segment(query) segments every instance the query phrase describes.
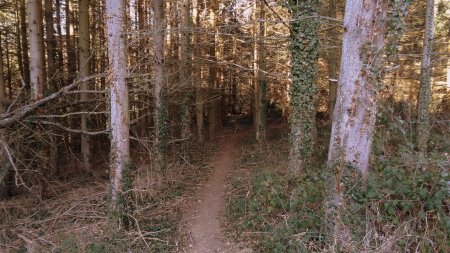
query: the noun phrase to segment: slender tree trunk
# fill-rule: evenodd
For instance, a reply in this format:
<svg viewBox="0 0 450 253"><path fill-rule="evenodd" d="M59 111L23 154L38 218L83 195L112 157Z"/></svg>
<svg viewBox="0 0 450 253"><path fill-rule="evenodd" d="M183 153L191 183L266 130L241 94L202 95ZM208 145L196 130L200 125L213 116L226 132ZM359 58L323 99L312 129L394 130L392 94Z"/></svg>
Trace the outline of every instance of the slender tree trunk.
<svg viewBox="0 0 450 253"><path fill-rule="evenodd" d="M6 65L7 73L6 77L5 84L7 84L8 90L8 98L11 99L12 99L12 72L11 68L12 68L11 64L10 55L10 47L9 43L7 43L6 44ZM5 34L6 38L5 38L7 42L8 42L8 39L7 34ZM6 87L5 88L6 90Z"/></svg>
<svg viewBox="0 0 450 253"><path fill-rule="evenodd" d="M28 43L26 13L26 9L25 0L20 0L20 27L21 33L22 47L21 45L22 50L23 62L24 70L24 74L23 78L27 86L31 85L30 84L30 62L28 50Z"/></svg>
<svg viewBox="0 0 450 253"><path fill-rule="evenodd" d="M164 53L165 35L164 0L154 0L153 2L154 22L153 33L154 39L154 49L156 60L155 83L154 89L155 107L154 119L155 129L155 136L154 145L155 155L154 166L156 171L160 172L164 171L166 163L166 156L168 145L168 138L169 124L168 126L167 90L164 78L165 70Z"/></svg>
<svg viewBox="0 0 450 253"><path fill-rule="evenodd" d="M48 74L50 91L54 92L58 90L57 81L56 60L56 43L54 33L53 4L53 0L45 0L45 16L46 44L47 54Z"/></svg>
<svg viewBox="0 0 450 253"><path fill-rule="evenodd" d="M343 48L338 86L336 107L334 111L332 129L328 159L328 166L331 174L326 205L327 220L330 224L330 241L340 250L347 251L351 250L351 234L348 228L343 222L346 205L345 194L347 188L361 182L361 178L364 179L368 172L369 156L371 150L372 138L376 119L378 98L377 94L382 82L381 70L383 63L383 53L386 15L387 7L386 1L380 0L365 1L353 0L347 0L345 10ZM352 175L347 178L350 182L348 186L343 180L344 175Z"/></svg>
<svg viewBox="0 0 450 253"><path fill-rule="evenodd" d="M2 144L0 147L0 201L4 199L6 197L8 190L6 182L6 180L8 176L8 168L6 162L6 156L5 152L4 147ZM4 109L5 105L4 105L6 97L5 94L5 82L3 68L3 48L1 34L0 32L0 113L4 113ZM5 140L3 138L4 130L0 128L0 141L4 142Z"/></svg>
<svg viewBox="0 0 450 253"><path fill-rule="evenodd" d="M73 5L72 0L66 0L66 10L65 8L66 14L66 28L65 26L66 32L66 46L67 68L67 82L72 83L76 76L77 66L77 62L74 38L74 22Z"/></svg>
<svg viewBox="0 0 450 253"><path fill-rule="evenodd" d="M432 60L432 56L434 37L434 6L435 0L427 0L426 18L426 22L424 40L424 44L422 56L420 80L417 109L418 113L417 140L417 146L419 150L419 154L423 157L425 157L427 153L428 142L430 129L429 106L431 95Z"/></svg>
<svg viewBox="0 0 450 253"><path fill-rule="evenodd" d="M183 93L182 116L182 129L183 151L186 155L188 150L189 141L191 137L191 119L192 93L191 57L190 40L190 12L191 0L184 0L180 2L182 4L180 12L181 12L181 23L180 27L181 31L180 42L181 50L180 55L181 53L180 61L181 59L180 68L180 80L183 84Z"/></svg>
<svg viewBox="0 0 450 253"><path fill-rule="evenodd" d="M62 0L56 0L55 3L56 3L55 7L56 11L56 29L58 37L57 42L57 50L58 54L57 61L57 66L56 66L58 74L58 78L57 89L59 89L64 81L64 64L63 43L62 27L61 20L61 6L60 1Z"/></svg>
<svg viewBox="0 0 450 253"><path fill-rule="evenodd" d="M106 0L106 9L109 59L110 69L109 78L110 82L110 98L111 138L111 193L110 214L112 225L119 229L123 226L127 226L125 213L128 211L129 205L127 195L131 187L129 140L129 126L130 122L129 113L129 105L128 90L126 82L127 72L127 55L125 29L126 16L125 15L125 0Z"/></svg>
<svg viewBox="0 0 450 253"><path fill-rule="evenodd" d="M148 73L148 60L147 56L148 52L148 42L146 32L147 25L148 20L147 11L147 2L144 0L137 0L137 13L139 36L139 49L137 52L137 59L139 63L139 67L140 73ZM139 125L139 130L140 136L147 136L149 118L145 115L149 112L146 110L141 110L142 117L140 114L141 119ZM139 95L139 102L142 108L148 107L148 102L146 94Z"/></svg>
<svg viewBox="0 0 450 253"><path fill-rule="evenodd" d="M44 88L44 58L43 60L44 52L43 38L42 15L42 0L28 0L28 22L30 45L30 80L32 97L35 101L43 98Z"/></svg>
<svg viewBox="0 0 450 253"><path fill-rule="evenodd" d="M258 114L255 116L256 122L255 121L256 132L256 140L260 142L265 142L266 138L266 103L267 80L265 70L266 72L266 54L265 50L264 39L266 35L266 31L265 18L266 18L264 0L256 0L260 3L258 4L259 14L259 34L257 42L257 70L258 72L255 92L256 96L255 107L255 112Z"/></svg>
<svg viewBox="0 0 450 253"><path fill-rule="evenodd" d="M89 77L90 73L90 45L89 22L89 0L80 0L79 3L79 61L80 59L79 68L79 74L81 78ZM90 171L91 167L90 160L91 155L90 140L88 135L83 133L81 136L81 154L83 166L85 171ZM88 131L88 121L87 114L81 114L81 131L86 132ZM90 86L89 82L83 82L80 86L82 90L89 90ZM87 93L81 93L80 96L81 101L86 101L88 98Z"/></svg>
<svg viewBox="0 0 450 253"><path fill-rule="evenodd" d="M317 75L318 45L318 35L317 31L320 21L316 18L310 18L317 15L319 8L319 1L315 0L309 0L301 2L292 3L291 8L293 18L300 20L295 22L291 23L291 36L292 74L293 80L290 93L291 97L291 103L290 128L291 136L289 160L289 169L292 173L296 174L309 167L314 145L314 132L316 127L315 118L315 98L317 91L316 83Z"/></svg>
<svg viewBox="0 0 450 253"><path fill-rule="evenodd" d="M5 93L5 89L6 85L5 84L3 60L3 43L1 33L0 34L0 113L3 113L4 108L4 104L6 97Z"/></svg>
<svg viewBox="0 0 450 253"><path fill-rule="evenodd" d="M25 75L24 70L23 57L22 53L23 53L22 47L21 28L20 10L19 1L15 0L14 5L15 3L15 18L16 40L16 44L17 48L16 53L17 60L19 71L21 77L24 78Z"/></svg>
<svg viewBox="0 0 450 253"><path fill-rule="evenodd" d="M336 101L338 71L339 61L339 56L337 51L336 53L338 47L333 46L333 48L329 50L328 55L328 62L329 96L329 101L328 110L329 118L332 120ZM336 18L336 0L330 0L328 8L328 16L331 18ZM328 39L333 41L338 39L337 28L332 28L328 30Z"/></svg>
<svg viewBox="0 0 450 253"><path fill-rule="evenodd" d="M200 60L201 54L200 39L200 35L198 31L194 33L193 39L194 43L193 58L193 81L195 85L195 103L196 115L197 133L199 142L203 143L205 139L204 132L204 99L202 87L201 72L201 64ZM200 0L193 0L193 22L196 29L200 29L199 1Z"/></svg>
<svg viewBox="0 0 450 253"><path fill-rule="evenodd" d="M210 63L209 64L209 74L208 81L210 97L209 101L208 116L209 133L210 139L214 137L218 128L218 107L220 100L220 94L217 89L218 83L217 63L216 48L216 44L217 33L216 22L217 6L214 0L209 0L210 6L210 26L214 33L210 35L209 56Z"/></svg>

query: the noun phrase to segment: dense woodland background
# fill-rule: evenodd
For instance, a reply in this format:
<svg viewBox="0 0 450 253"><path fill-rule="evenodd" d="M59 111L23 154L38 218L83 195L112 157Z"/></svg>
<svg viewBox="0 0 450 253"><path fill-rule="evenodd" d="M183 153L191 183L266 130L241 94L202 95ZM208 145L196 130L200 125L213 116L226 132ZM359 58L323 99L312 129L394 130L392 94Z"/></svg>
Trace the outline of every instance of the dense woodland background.
<svg viewBox="0 0 450 253"><path fill-rule="evenodd" d="M229 237L251 247L257 252L448 252L450 227L449 205L450 129L450 2L443 0L325 0L285 1L265 0L78 0L1 0L0 8L0 252L146 252L183 252L187 240L179 228L183 209L197 185L206 179L211 169L210 160L221 151L220 136L240 135L235 171L229 176L226 215L223 226Z"/></svg>

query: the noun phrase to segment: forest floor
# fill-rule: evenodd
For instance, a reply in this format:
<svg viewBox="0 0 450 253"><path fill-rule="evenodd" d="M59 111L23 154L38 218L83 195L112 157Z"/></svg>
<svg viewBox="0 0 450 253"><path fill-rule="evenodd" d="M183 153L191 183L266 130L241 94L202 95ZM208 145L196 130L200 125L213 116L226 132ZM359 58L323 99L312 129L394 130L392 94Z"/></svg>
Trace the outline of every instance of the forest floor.
<svg viewBox="0 0 450 253"><path fill-rule="evenodd" d="M210 177L206 183L199 188L183 215L183 220L181 225L182 235L184 233L186 248L182 251L196 253L210 253L215 252L226 253L248 253L253 252L251 249L245 248L226 239L221 228L221 224L223 220L225 208L225 195L227 178L232 171L237 157L238 141L245 133L237 131L237 128L228 128L220 138L217 144L221 147L219 152L213 159L214 166Z"/></svg>

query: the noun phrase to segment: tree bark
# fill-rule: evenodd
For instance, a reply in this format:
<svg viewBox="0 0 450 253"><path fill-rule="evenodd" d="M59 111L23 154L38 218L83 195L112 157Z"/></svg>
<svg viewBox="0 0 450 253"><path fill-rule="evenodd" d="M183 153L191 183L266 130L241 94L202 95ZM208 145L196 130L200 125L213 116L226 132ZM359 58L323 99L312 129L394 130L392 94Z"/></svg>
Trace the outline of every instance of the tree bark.
<svg viewBox="0 0 450 253"><path fill-rule="evenodd" d="M90 45L89 22L89 0L80 0L79 3L79 58L80 62L79 67L79 74L82 79L90 75ZM90 160L91 155L90 140L88 134L81 134L81 155L82 159L83 167L85 171L90 171L91 167ZM87 114L81 114L81 131L86 132L88 131L88 121ZM88 82L84 82L80 86L81 90L89 90L90 86ZM86 101L88 98L88 93L80 93L80 101Z"/></svg>
<svg viewBox="0 0 450 253"><path fill-rule="evenodd" d="M44 90L44 58L43 60L44 52L43 38L42 15L42 0L28 0L28 5L27 7L29 24L28 22L30 45L30 81L32 97L35 101L43 98Z"/></svg>
<svg viewBox="0 0 450 253"><path fill-rule="evenodd" d="M66 17L66 22L65 26L66 34L65 33L66 39L66 48L67 70L67 82L72 83L76 76L77 68L77 60L75 46L76 45L73 38L74 34L74 22L73 5L72 0L66 0L66 7L65 11Z"/></svg>
<svg viewBox="0 0 450 253"><path fill-rule="evenodd" d="M192 93L191 65L190 28L190 12L191 0L184 0L180 2L182 4L180 12L181 12L181 22L180 26L181 32L180 40L181 54L180 61L181 59L180 68L180 82L183 83L182 88L183 92L182 113L182 128L183 150L184 153L187 153L189 141L191 137L191 119Z"/></svg>
<svg viewBox="0 0 450 253"><path fill-rule="evenodd" d="M266 96L267 89L266 66L266 61L265 42L266 30L265 19L266 17L264 0L256 0L260 3L258 4L259 18L259 27L257 43L257 79L255 93L255 112L257 113L255 116L256 140L260 142L265 142L266 138L266 103L267 105Z"/></svg>
<svg viewBox="0 0 450 253"><path fill-rule="evenodd" d="M290 6L293 18L299 20L291 23L291 44L290 48L292 57L292 67L291 71L293 80L290 92L291 100L290 130L291 134L289 160L289 170L294 174L298 174L301 170L309 168L314 146L314 132L316 127L315 118L315 98L317 91L316 83L317 75L318 45L318 35L317 31L320 21L316 18L319 7L319 1L315 0L309 0L295 3L295 0Z"/></svg>
<svg viewBox="0 0 450 253"><path fill-rule="evenodd" d="M154 166L156 171L160 172L164 171L166 163L166 157L168 146L168 133L169 129L168 120L167 89L164 78L165 70L165 60L164 56L165 46L165 35L164 0L153 0L154 24L153 30L154 42L154 49L156 61L155 82L154 90L155 106L154 120L155 128L155 134L154 147L155 153Z"/></svg>
<svg viewBox="0 0 450 253"><path fill-rule="evenodd" d="M418 147L420 156L426 157L430 130L429 105L431 97L431 88L432 66L432 56L434 37L434 6L435 0L427 0L425 33L424 38L424 44L422 56L419 92L417 109L418 115L417 138L417 147Z"/></svg>
<svg viewBox="0 0 450 253"><path fill-rule="evenodd" d="M4 104L6 97L5 93L5 89L6 85L5 84L3 60L3 48L2 37L0 33L0 113L3 113L4 109Z"/></svg>
<svg viewBox="0 0 450 253"><path fill-rule="evenodd" d="M127 212L129 203L126 196L131 186L130 169L129 134L129 123L130 125L128 90L126 82L127 72L127 55L125 29L126 16L125 15L125 0L106 0L106 7L107 26L108 42L108 47L110 70L109 74L110 86L110 107L111 129L111 152L110 156L111 162L111 193L110 214L112 225L116 228L122 228L122 225L127 226L125 213Z"/></svg>
<svg viewBox="0 0 450 253"><path fill-rule="evenodd" d="M56 11L56 31L58 36L57 43L57 50L58 54L57 61L57 66L58 78L57 89L59 89L63 86L64 78L64 64L63 43L62 27L61 20L61 6L60 1L62 0L56 0L55 3L56 3L55 7Z"/></svg>
<svg viewBox="0 0 450 253"><path fill-rule="evenodd" d="M23 78L27 86L31 85L30 84L30 61L28 52L28 43L26 13L26 7L25 0L20 0L20 24L21 36L22 44L21 46L22 50L23 62L24 70L24 74Z"/></svg>
<svg viewBox="0 0 450 253"><path fill-rule="evenodd" d="M217 32L216 23L217 5L214 0L209 0L210 6L209 5L210 12L210 21L209 19L211 29L214 31L209 37L210 38L209 51L209 74L208 78L209 92L210 97L209 102L208 113L208 117L209 137L212 138L214 137L218 128L219 116L217 115L219 110L218 106L220 101L220 93L216 91L218 91L218 78L217 67L216 44Z"/></svg>
<svg viewBox="0 0 450 253"><path fill-rule="evenodd" d="M54 29L53 6L53 0L45 0L44 7L45 5L45 16L46 44L47 58L49 85L49 89L53 92L58 91L57 78L58 74L56 70L56 42L54 34Z"/></svg>
<svg viewBox="0 0 450 253"><path fill-rule="evenodd" d="M5 182L8 175L8 170L5 157L6 157L5 151L4 149L4 145L1 145L0 148L0 200L2 200L6 197L8 189L7 186L6 182ZM1 34L0 35L0 114L5 112L4 111L4 103L6 98L5 93L5 82L3 68L3 50ZM3 140L4 129L0 129L0 141L3 142L6 140Z"/></svg>
<svg viewBox="0 0 450 253"><path fill-rule="evenodd" d="M197 133L199 142L203 143L205 139L204 132L204 96L202 87L201 72L201 64L200 60L201 54L200 40L200 36L199 32L195 32L193 36L194 45L193 56L193 81L195 85L195 103L196 117ZM196 29L200 28L199 0L193 0L193 22Z"/></svg>
<svg viewBox="0 0 450 253"><path fill-rule="evenodd" d="M329 101L328 110L329 118L332 120L336 101L337 85L339 61L339 57L338 52L336 52L338 47L333 46L328 52L328 67L329 97ZM329 18L336 18L336 0L330 0L329 5L327 10ZM336 27L328 30L327 36L330 41L334 41L338 39L337 29Z"/></svg>
<svg viewBox="0 0 450 253"><path fill-rule="evenodd" d="M367 176L373 133L376 119L378 98L377 94L382 82L382 74L385 23L387 8L386 1L382 0L361 1L357 0L347 0L345 9L343 45L340 72L338 84L336 107L334 111L332 129L328 159L328 166L331 173L326 204L326 214L331 228L329 241L340 250L347 251L351 249L351 234L348 228L343 222L343 217L346 204L344 197L347 187L352 187L354 183L358 183ZM356 175L349 178L351 186L342 181L344 175Z"/></svg>

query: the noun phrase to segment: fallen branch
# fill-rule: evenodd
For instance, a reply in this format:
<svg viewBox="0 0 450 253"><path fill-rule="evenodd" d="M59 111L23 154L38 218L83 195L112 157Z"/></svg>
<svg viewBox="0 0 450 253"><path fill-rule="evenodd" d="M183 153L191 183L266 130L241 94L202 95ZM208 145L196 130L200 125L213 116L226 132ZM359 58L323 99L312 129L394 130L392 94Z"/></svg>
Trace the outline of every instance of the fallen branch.
<svg viewBox="0 0 450 253"><path fill-rule="evenodd" d="M33 112L41 106L55 99L68 93L68 92L79 84L89 81L96 78L105 76L105 74L99 74L77 80L71 84L66 86L62 88L58 91L44 98L27 105L17 109L9 113L1 114L0 117L0 128L5 128L12 124L21 120L29 114Z"/></svg>

